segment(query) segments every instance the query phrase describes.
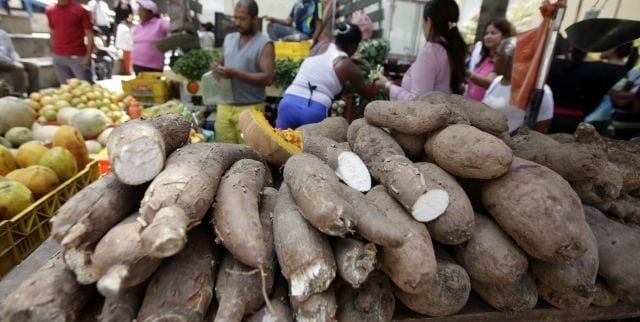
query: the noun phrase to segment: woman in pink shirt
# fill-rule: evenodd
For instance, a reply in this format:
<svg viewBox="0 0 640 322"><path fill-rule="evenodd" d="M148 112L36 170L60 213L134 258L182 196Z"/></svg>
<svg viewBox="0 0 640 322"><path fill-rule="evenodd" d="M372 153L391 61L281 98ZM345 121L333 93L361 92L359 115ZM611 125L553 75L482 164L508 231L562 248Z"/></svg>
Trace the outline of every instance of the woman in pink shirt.
<svg viewBox="0 0 640 322"><path fill-rule="evenodd" d="M468 86L466 96L477 101L482 101L487 90L497 75L494 71L494 57L498 47L503 40L515 35L515 29L507 19L493 19L486 24L485 29L480 57L476 66L470 66L474 71L467 71L466 75Z"/></svg>
<svg viewBox="0 0 640 322"><path fill-rule="evenodd" d="M132 61L135 74L146 71L155 71L159 72L163 71L164 63L164 53L158 50L152 43L164 38L168 35L169 27L169 23L159 18L157 5L151 0L137 0L139 5L138 14L141 20L141 24L133 28L133 36Z"/></svg>
<svg viewBox="0 0 640 322"><path fill-rule="evenodd" d="M465 73L464 63L466 48L464 41L457 27L457 23L459 16L459 8L454 0L433 0L425 4L423 11L423 33L427 42L417 55L416 60L405 74L399 87L380 74L376 83L379 87L388 89L391 100L411 100L422 94L432 91L461 94Z"/></svg>

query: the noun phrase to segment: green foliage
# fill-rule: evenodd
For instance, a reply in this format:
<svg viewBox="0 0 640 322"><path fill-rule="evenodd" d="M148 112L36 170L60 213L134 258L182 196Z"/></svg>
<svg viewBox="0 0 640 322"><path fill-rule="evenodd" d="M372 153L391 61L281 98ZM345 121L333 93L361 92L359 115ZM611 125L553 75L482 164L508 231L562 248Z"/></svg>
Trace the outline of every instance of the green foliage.
<svg viewBox="0 0 640 322"><path fill-rule="evenodd" d="M174 72L183 76L190 80L199 81L204 73L206 73L211 67L212 61L219 59L220 52L217 50L214 51L198 49L199 50L192 50L178 59L175 63L172 68Z"/></svg>
<svg viewBox="0 0 640 322"><path fill-rule="evenodd" d="M299 68L303 60L293 60L289 58L281 59L281 58L276 59L274 72L273 85L280 88L284 90L292 83L295 78Z"/></svg>
<svg viewBox="0 0 640 322"><path fill-rule="evenodd" d="M389 41L381 38L375 38L368 40L360 42L357 53L359 57L367 62L372 66L384 64L390 51Z"/></svg>
<svg viewBox="0 0 640 322"><path fill-rule="evenodd" d="M11 86L3 79L0 79L0 97L2 97L7 96L11 94L12 90Z"/></svg>

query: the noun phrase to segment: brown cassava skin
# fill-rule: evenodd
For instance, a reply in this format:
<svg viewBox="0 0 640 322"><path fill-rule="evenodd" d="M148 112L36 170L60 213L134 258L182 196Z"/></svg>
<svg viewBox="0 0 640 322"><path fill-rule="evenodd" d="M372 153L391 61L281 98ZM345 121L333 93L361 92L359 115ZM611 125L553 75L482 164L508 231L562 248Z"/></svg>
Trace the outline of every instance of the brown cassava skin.
<svg viewBox="0 0 640 322"><path fill-rule="evenodd" d="M363 125L358 132L355 143L354 152L359 155L367 166L373 178L384 185L387 189L406 209L411 210L413 206L420 196L427 192L427 188L425 180L421 173L415 166L412 161L405 157L402 149L388 133L377 127L369 125Z"/></svg>
<svg viewBox="0 0 640 322"><path fill-rule="evenodd" d="M427 136L426 134L416 135L406 134L395 130L391 130L390 133L391 135L402 148L408 158L416 159L424 155L424 144L426 140Z"/></svg>
<svg viewBox="0 0 640 322"><path fill-rule="evenodd" d="M530 129L525 127L519 129L513 137L509 146L510 146L515 154L517 150L518 151L535 150L539 150L560 145L560 143L555 140L550 136Z"/></svg>
<svg viewBox="0 0 640 322"><path fill-rule="evenodd" d="M483 186L481 191L483 204L499 225L528 255L547 262L557 262L570 260L582 255L587 250L589 243L589 236L585 229L582 206L578 197L569 184L556 173L545 167L523 159L515 158L509 172L502 177L486 182ZM549 227L559 227L553 230Z"/></svg>
<svg viewBox="0 0 640 322"><path fill-rule="evenodd" d="M396 248L382 247L379 252L380 269L390 277L396 286L408 293L417 294L427 289L435 278L437 270L435 254L429 233L425 225L414 220L387 192L382 186L376 186L367 193L367 199L374 204L391 218L399 222L398 226L409 230L412 235L402 246Z"/></svg>
<svg viewBox="0 0 640 322"><path fill-rule="evenodd" d="M398 247L402 245L410 236L410 232L404 229L397 220L391 218L377 207L369 202L364 194L344 184L340 184L340 195L352 206L345 211L350 218L355 218L356 225L355 230L363 237L369 241L381 246ZM388 229L393 226L395 229Z"/></svg>
<svg viewBox="0 0 640 322"><path fill-rule="evenodd" d="M279 300L273 299L270 302L273 312L269 312L266 306L261 309L248 318L243 321L247 322L262 322L266 321L279 322L293 322L293 315L290 308Z"/></svg>
<svg viewBox="0 0 640 322"><path fill-rule="evenodd" d="M597 209L589 206L585 206L585 216L589 225L595 236L598 243L599 265L598 273L603 279L606 284L620 300L626 303L637 307L640 306L640 265L640 235L636 230L616 221L609 219Z"/></svg>
<svg viewBox="0 0 640 322"><path fill-rule="evenodd" d="M67 247L82 247L99 241L107 231L138 208L140 201L143 196L146 186L128 186L118 181L114 174L107 174L79 191L59 208L52 220L52 235L55 240ZM74 235L67 238L70 231L75 231Z"/></svg>
<svg viewBox="0 0 640 322"><path fill-rule="evenodd" d="M173 320L190 321L202 321L213 298L215 264L219 262L218 254L214 249L213 241L211 237L211 230L203 224L195 228L189 232L189 241L183 250L176 255L165 260L152 277L147 288L142 305L137 315L137 321L144 322Z"/></svg>
<svg viewBox="0 0 640 322"><path fill-rule="evenodd" d="M161 259L153 258L146 255L142 250L139 232L143 226L136 219L138 214L134 213L109 230L97 244L91 258L92 265L91 266L99 280L98 289L103 296L113 296L122 290L141 284L151 276L161 263ZM127 274L121 275L121 282L113 288L106 288L101 285L105 282L106 275L111 273L116 269L121 269Z"/></svg>
<svg viewBox="0 0 640 322"><path fill-rule="evenodd" d="M614 140L608 139L603 141L603 144L606 148L608 159L617 165L623 173L624 181L622 192L628 192L640 189L640 144L636 142L620 140Z"/></svg>
<svg viewBox="0 0 640 322"><path fill-rule="evenodd" d="M554 133L550 134L547 134L548 137L553 139L554 140L559 143L572 143L576 142L574 135L567 133Z"/></svg>
<svg viewBox="0 0 640 322"><path fill-rule="evenodd" d="M138 314L138 311L141 305L145 294L146 286L145 284L141 284L125 290L124 290L119 294L105 298L100 315L97 320L101 322L110 322L133 321Z"/></svg>
<svg viewBox="0 0 640 322"><path fill-rule="evenodd" d="M268 257L266 240L262 233L259 216L259 210L260 194L265 185L269 184L268 169L263 163L249 159L242 159L232 165L220 182L216 196L216 201L212 207L213 219L212 223L216 233L217 238L234 257L246 265L253 267L263 266Z"/></svg>
<svg viewBox="0 0 640 322"><path fill-rule="evenodd" d="M147 223L151 223L156 213L164 207L175 206L183 209L189 218L189 227L197 225L209 209L213 201L217 191L219 181L225 172L232 164L241 159L261 160L258 154L248 146L236 144L212 143L201 143L188 145L177 150L167 158L164 169L150 184L141 203L140 210L141 219Z"/></svg>
<svg viewBox="0 0 640 322"><path fill-rule="evenodd" d="M508 132L508 126L506 117L503 113L488 106L482 103L459 95L454 94L450 96L451 105L457 105L459 110L463 111L469 121L471 126L475 127L483 131L494 135L500 137L504 132Z"/></svg>
<svg viewBox="0 0 640 322"><path fill-rule="evenodd" d="M328 164L333 169L338 169L338 156L344 152L351 152L351 150L335 141L322 136L303 136L303 152L311 154L317 157Z"/></svg>
<svg viewBox="0 0 640 322"><path fill-rule="evenodd" d="M624 180L623 173L613 162L607 162L598 176L591 178L587 178L583 180L571 182L572 187L581 199L583 203L593 205L599 205L611 202L618 198L622 189Z"/></svg>
<svg viewBox="0 0 640 322"><path fill-rule="evenodd" d="M112 131L107 141L107 147L112 165L111 169L121 182L132 185L136 185L150 181L163 169L165 158L181 145L187 142L189 134L190 125L188 120L178 115L166 115L155 121L143 119L134 119L119 126Z"/></svg>
<svg viewBox="0 0 640 322"><path fill-rule="evenodd" d="M362 283L366 281L370 273L375 270L377 249L374 244L361 241L354 238L339 238L333 241L333 249L337 266L338 275L346 282L350 284L354 288L358 288Z"/></svg>
<svg viewBox="0 0 640 322"><path fill-rule="evenodd" d="M150 119L152 124L161 134L164 142L167 155L171 154L174 151L188 142L191 125L188 119L179 115L171 114L164 114Z"/></svg>
<svg viewBox="0 0 640 322"><path fill-rule="evenodd" d="M257 311L264 303L264 299L262 291L263 284L260 271L251 267L246 266L234 258L230 253L226 253L223 260L217 276L215 291L219 306L214 321L222 322L225 321L241 321L244 316L250 313ZM265 270L266 292L269 293L273 283L273 267L270 269Z"/></svg>
<svg viewBox="0 0 640 322"><path fill-rule="evenodd" d="M337 303L338 309L336 313L336 317L337 321L345 322L376 321L378 322L391 321L395 310L395 298L392 291L391 284L387 276L379 271L375 271L369 277L364 284L357 288L353 288L348 285L342 285L337 291Z"/></svg>
<svg viewBox="0 0 640 322"><path fill-rule="evenodd" d="M513 159L513 154L510 148L498 138L468 125L456 124L429 135L425 144L425 151L428 157L450 174L464 178L487 179L497 178L507 172Z"/></svg>
<svg viewBox="0 0 640 322"><path fill-rule="evenodd" d="M547 167L559 174L568 181L573 181L596 177L602 172L608 162L604 151L598 149L590 145L575 143L569 144L559 144L541 149L519 150L514 150L514 154L521 158L538 163Z"/></svg>
<svg viewBox="0 0 640 322"><path fill-rule="evenodd" d="M598 246L595 237L588 227L586 229L589 235L589 243L587 251L581 256L570 261L558 263L547 263L534 259L531 260L531 268L536 281L539 296L549 303L558 308L568 310L573 310L586 309L591 303L594 297L595 287L599 261L598 258Z"/></svg>
<svg viewBox="0 0 640 322"><path fill-rule="evenodd" d="M534 278L530 272L526 272L518 282L511 284L500 283L496 284L485 283L471 279L471 285L473 290L484 300L490 305L496 309L507 312L516 312L532 310L536 306L538 299L538 295Z"/></svg>
<svg viewBox="0 0 640 322"><path fill-rule="evenodd" d="M46 263L37 271L4 299L0 308L0 314L2 321L13 322L41 321L72 322L77 320L82 310L94 293L94 288L77 283L72 272L67 269L63 263L61 254L57 254Z"/></svg>
<svg viewBox="0 0 640 322"><path fill-rule="evenodd" d="M304 301L300 301L293 298L291 300L291 306L294 312L296 322L336 322L337 303L336 299L336 295L333 287L330 287L321 293L314 294Z"/></svg>
<svg viewBox="0 0 640 322"><path fill-rule="evenodd" d="M65 148L71 152L75 157L78 169L81 170L90 162L89 154L83 137L79 130L73 127L66 125L62 125L55 134L52 141L52 146L55 147L59 146Z"/></svg>
<svg viewBox="0 0 640 322"><path fill-rule="evenodd" d="M490 217L476 213L475 218L476 227L472 237L466 244L460 245L455 247L453 252L457 261L469 274L473 279L486 283L494 284L503 283L510 284L518 282L526 272L529 264L526 255L515 243Z"/></svg>
<svg viewBox="0 0 640 322"><path fill-rule="evenodd" d="M433 91L421 95L415 98L414 101L419 101L426 102L432 104L443 104L449 109L451 113L449 119L449 124L465 124L469 125L470 121L466 114L464 109L461 105L457 104L453 104L453 101L450 97L450 95L439 92Z"/></svg>
<svg viewBox="0 0 640 322"><path fill-rule="evenodd" d="M318 136L325 137L337 142L347 142L347 133L349 125L348 121L342 117L327 117L322 121L317 123L307 124L299 127L296 129L302 131L303 136Z"/></svg>
<svg viewBox="0 0 640 322"><path fill-rule="evenodd" d="M368 124L364 118L360 118L355 120L349 125L347 135L347 141L352 151L353 149L354 151L356 137L359 131L362 126Z"/></svg>
<svg viewBox="0 0 640 322"><path fill-rule="evenodd" d="M311 154L299 153L289 158L285 164L284 173L284 179L303 215L309 222L325 234L335 236L343 236L352 231L356 223L354 218L350 217L346 212L351 206L340 196L340 182L333 170L324 162Z"/></svg>
<svg viewBox="0 0 640 322"><path fill-rule="evenodd" d="M438 269L436 276L431 285L427 290L418 294L408 294L397 288L394 288L394 293L398 299L410 309L419 313L432 316L445 316L454 314L460 311L466 304L471 291L471 282L468 273L450 257L447 253L439 248L436 252Z"/></svg>
<svg viewBox="0 0 640 322"><path fill-rule="evenodd" d="M425 179L439 185L449 193L449 205L444 213L439 217L433 221L426 223L432 238L441 243L447 245L458 245L470 239L474 230L474 212L470 201L465 192L453 176L452 176L433 163L422 162L415 164Z"/></svg>
<svg viewBox="0 0 640 322"><path fill-rule="evenodd" d="M444 104L432 104L422 101L374 101L367 104L364 111L364 117L369 124L376 126L392 129L404 133L414 135L418 135L434 131L447 125L451 112Z"/></svg>
<svg viewBox="0 0 640 322"><path fill-rule="evenodd" d="M618 302L618 297L614 294L604 282L601 277L598 277L596 281L594 294L592 304L596 306L606 307L614 304Z"/></svg>
<svg viewBox="0 0 640 322"><path fill-rule="evenodd" d="M313 293L318 293L326 290L336 274L336 264L330 244L326 236L322 234L304 218L290 193L287 185L283 184L280 188L273 216L273 229L275 249L277 257L283 275L292 285L292 279L296 278L315 265L326 268L309 289L299 294L292 294L292 298L306 299Z"/></svg>
<svg viewBox="0 0 640 322"><path fill-rule="evenodd" d="M622 219L626 222L630 222L636 224L640 224L640 199L631 196L631 195L625 193L621 194L619 198L613 201L606 211L607 213L616 217Z"/></svg>

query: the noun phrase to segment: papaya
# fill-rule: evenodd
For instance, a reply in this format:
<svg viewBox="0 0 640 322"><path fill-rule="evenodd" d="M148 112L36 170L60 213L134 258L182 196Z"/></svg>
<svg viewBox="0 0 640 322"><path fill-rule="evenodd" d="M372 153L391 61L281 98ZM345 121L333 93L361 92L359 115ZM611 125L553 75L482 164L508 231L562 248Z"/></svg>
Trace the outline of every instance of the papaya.
<svg viewBox="0 0 640 322"><path fill-rule="evenodd" d="M16 160L10 149L9 149L4 146L0 145L0 175L5 175L19 167Z"/></svg>
<svg viewBox="0 0 640 322"><path fill-rule="evenodd" d="M12 218L28 207L33 203L33 193L22 183L9 180L0 182L0 220L8 220Z"/></svg>
<svg viewBox="0 0 640 322"><path fill-rule="evenodd" d="M39 165L34 165L21 169L17 169L7 174L6 179L22 183L31 191L36 199L38 199L55 189L59 184L59 180L57 174L51 169L47 167Z"/></svg>
<svg viewBox="0 0 640 322"><path fill-rule="evenodd" d="M73 154L67 149L63 147L54 147L49 150L43 154L38 163L40 165L45 166L50 168L57 174L58 178L61 183L74 176L78 172L77 163L75 158Z"/></svg>
<svg viewBox="0 0 640 322"><path fill-rule="evenodd" d="M82 170L90 161L88 151L85 141L80 131L73 127L66 125L62 125L53 137L52 145L55 147L64 147L72 153L76 160L77 168Z"/></svg>
<svg viewBox="0 0 640 322"><path fill-rule="evenodd" d="M21 168L26 168L33 165L37 165L41 157L44 153L48 151L48 148L47 148L39 142L35 141L31 141L21 145L18 149L16 156L17 165Z"/></svg>

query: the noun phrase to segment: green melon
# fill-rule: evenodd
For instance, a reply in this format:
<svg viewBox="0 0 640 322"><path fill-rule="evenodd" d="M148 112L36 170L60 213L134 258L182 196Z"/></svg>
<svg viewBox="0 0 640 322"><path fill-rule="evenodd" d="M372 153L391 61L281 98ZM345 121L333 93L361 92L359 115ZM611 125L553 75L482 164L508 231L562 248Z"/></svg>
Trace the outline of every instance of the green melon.
<svg viewBox="0 0 640 322"><path fill-rule="evenodd" d="M57 174L58 178L61 183L67 180L72 177L78 172L76 160L74 156L70 151L65 148L61 147L54 147L49 150L43 154L38 163L40 165L45 166L50 168Z"/></svg>

